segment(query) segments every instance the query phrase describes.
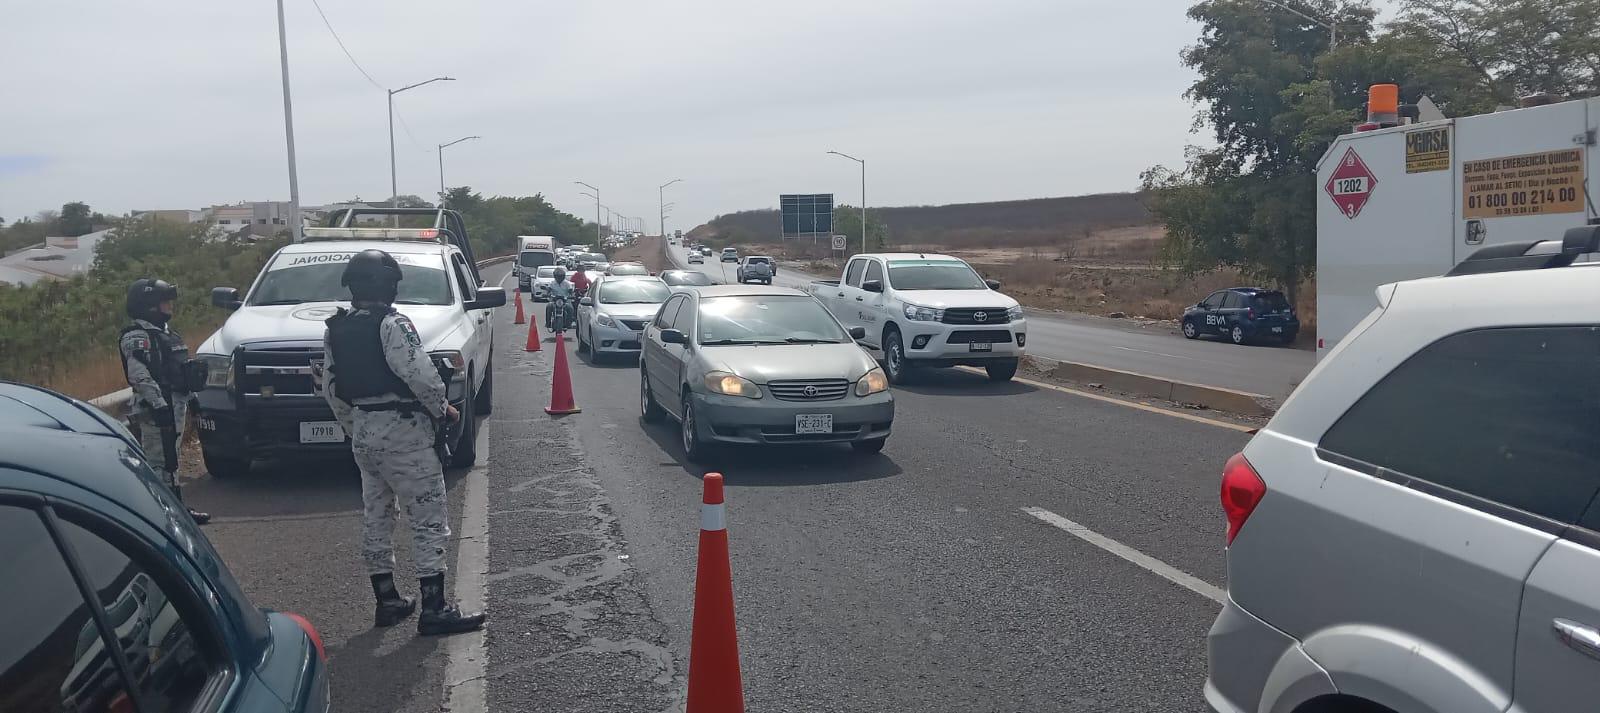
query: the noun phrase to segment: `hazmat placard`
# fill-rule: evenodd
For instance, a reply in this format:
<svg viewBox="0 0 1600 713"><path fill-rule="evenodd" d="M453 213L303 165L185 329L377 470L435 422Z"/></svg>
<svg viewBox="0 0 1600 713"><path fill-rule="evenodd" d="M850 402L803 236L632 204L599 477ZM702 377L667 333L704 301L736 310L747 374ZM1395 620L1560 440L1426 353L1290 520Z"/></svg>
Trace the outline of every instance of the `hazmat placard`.
<svg viewBox="0 0 1600 713"><path fill-rule="evenodd" d="M1583 196L1584 168L1582 150L1576 148L1462 162L1463 198L1463 217L1468 218L1492 218L1579 212L1584 209Z"/></svg>
<svg viewBox="0 0 1600 713"><path fill-rule="evenodd" d="M1407 174L1448 170L1450 166L1450 143L1449 126L1435 128L1405 133L1405 148L1406 170Z"/></svg>

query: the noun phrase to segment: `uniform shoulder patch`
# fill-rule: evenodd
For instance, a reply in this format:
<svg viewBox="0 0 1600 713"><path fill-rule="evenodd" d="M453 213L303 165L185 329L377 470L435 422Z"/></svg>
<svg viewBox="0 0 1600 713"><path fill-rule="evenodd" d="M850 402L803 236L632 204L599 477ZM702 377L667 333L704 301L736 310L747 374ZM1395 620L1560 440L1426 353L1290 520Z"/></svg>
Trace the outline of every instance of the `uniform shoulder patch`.
<svg viewBox="0 0 1600 713"><path fill-rule="evenodd" d="M406 337L410 344L415 347L421 347L421 342L420 336L412 321L403 315L395 314L395 324Z"/></svg>
<svg viewBox="0 0 1600 713"><path fill-rule="evenodd" d="M125 348L132 351L149 351L151 347L151 342L148 335L142 331L129 331L123 338L122 343Z"/></svg>

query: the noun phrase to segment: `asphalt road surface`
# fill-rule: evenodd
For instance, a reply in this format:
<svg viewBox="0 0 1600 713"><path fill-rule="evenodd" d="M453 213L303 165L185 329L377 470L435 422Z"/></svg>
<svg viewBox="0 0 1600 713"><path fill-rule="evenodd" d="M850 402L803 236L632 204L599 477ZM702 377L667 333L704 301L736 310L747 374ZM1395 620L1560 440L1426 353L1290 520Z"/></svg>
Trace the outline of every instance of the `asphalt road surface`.
<svg viewBox="0 0 1600 713"><path fill-rule="evenodd" d="M1201 711L1207 632L1224 582L1223 521L1215 490L1222 464L1248 438L1237 430L1081 397L1021 381L999 384L962 370L939 370L896 390L895 430L882 454L864 457L843 446L725 450L710 469L725 473L732 570L748 711ZM357 552L359 491L354 473L339 465L259 471L247 479L192 482L184 493L219 519L206 529L257 604L303 613L322 629L330 654L337 710L681 711L687 670L702 468L685 465L674 423L640 424L636 359L591 363L566 346L579 415L546 416L556 345L546 333L540 352L523 352L524 332L509 306L496 312L494 414L486 419L481 471L449 473L461 563L481 549L487 558L450 574L455 587L485 587L491 620L486 636L419 640L408 623L383 632L370 629L370 594Z"/></svg>
<svg viewBox="0 0 1600 713"><path fill-rule="evenodd" d="M1140 327L1135 321L1029 310L1028 353L1057 360L1073 361L1206 385L1222 387L1281 399L1287 396L1315 364L1314 352L1277 346L1239 346L1213 339L1185 340L1175 328L1158 325ZM669 255L679 266L700 270L723 282L735 282L735 263L721 263L714 254L703 264L688 264L685 249L671 246ZM781 266L774 284L804 289L816 277Z"/></svg>

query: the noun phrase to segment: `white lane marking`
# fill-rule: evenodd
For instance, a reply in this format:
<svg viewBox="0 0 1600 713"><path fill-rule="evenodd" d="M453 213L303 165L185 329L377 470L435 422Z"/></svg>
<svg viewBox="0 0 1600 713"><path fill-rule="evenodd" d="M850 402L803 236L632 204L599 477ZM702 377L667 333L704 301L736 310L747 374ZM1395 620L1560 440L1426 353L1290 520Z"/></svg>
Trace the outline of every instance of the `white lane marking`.
<svg viewBox="0 0 1600 713"><path fill-rule="evenodd" d="M515 273L509 270L506 275L501 280L498 285L502 289L506 289L506 281L512 277L513 277Z"/></svg>
<svg viewBox="0 0 1600 713"><path fill-rule="evenodd" d="M1173 417L1203 424L1245 433L1249 433L1258 427L1218 420L1103 395L1097 394L1021 377L1014 377L1012 381L1066 394ZM959 366L955 369L975 374L984 374L983 369L967 366Z"/></svg>
<svg viewBox="0 0 1600 713"><path fill-rule="evenodd" d="M1189 590L1220 604L1226 604L1227 593L1222 589L1175 568L1163 562L1066 518L1044 509L1035 507L1022 507L1022 511L1034 517Z"/></svg>
<svg viewBox="0 0 1600 713"><path fill-rule="evenodd" d="M1194 358L1179 355L1175 355L1152 351L1121 346L1113 346L1113 348L1121 350L1143 353L1183 360L1195 360Z"/></svg>
<svg viewBox="0 0 1600 713"><path fill-rule="evenodd" d="M490 423L486 418L477 435L477 458L462 482L465 490L459 536L458 555L455 570L455 595L464 611L483 611L487 605L488 540L489 536L487 478ZM485 629L474 632L447 637L444 646L447 659L444 682L444 711L487 711L486 688L487 653Z"/></svg>

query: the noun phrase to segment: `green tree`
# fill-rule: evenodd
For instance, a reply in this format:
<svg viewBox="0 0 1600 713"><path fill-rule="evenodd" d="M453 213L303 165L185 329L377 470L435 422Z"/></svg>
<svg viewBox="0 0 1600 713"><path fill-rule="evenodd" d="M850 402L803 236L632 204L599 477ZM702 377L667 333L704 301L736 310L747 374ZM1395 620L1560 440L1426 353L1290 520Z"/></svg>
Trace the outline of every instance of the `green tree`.
<svg viewBox="0 0 1600 713"><path fill-rule="evenodd" d="M848 236L846 253L851 254L861 252L861 224L862 212L860 208L844 204L834 206L832 220L833 234ZM888 229L877 214L868 209L867 252L881 252L888 246Z"/></svg>
<svg viewBox="0 0 1600 713"><path fill-rule="evenodd" d="M76 237L93 231L92 213L89 206L82 202L70 202L63 205L56 223L55 229L59 234L69 237Z"/></svg>

